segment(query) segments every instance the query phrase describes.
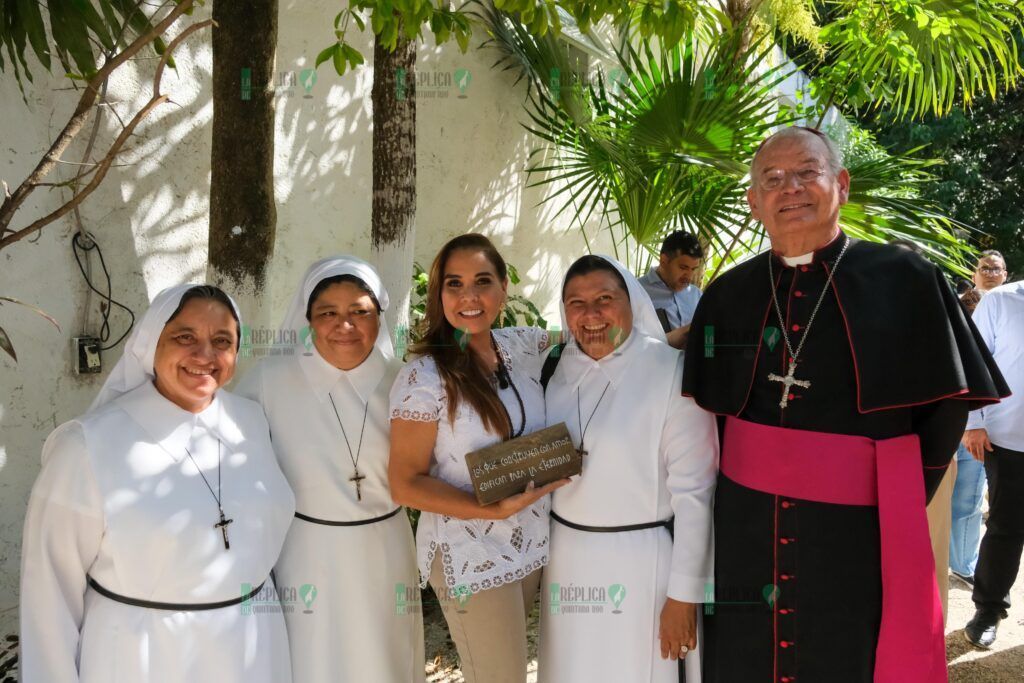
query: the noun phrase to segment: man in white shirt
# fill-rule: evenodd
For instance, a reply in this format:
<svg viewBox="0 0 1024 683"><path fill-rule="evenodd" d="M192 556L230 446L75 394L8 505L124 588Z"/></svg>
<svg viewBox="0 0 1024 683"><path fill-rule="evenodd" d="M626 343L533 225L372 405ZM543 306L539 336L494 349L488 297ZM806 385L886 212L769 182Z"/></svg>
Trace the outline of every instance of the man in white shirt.
<svg viewBox="0 0 1024 683"><path fill-rule="evenodd" d="M977 565L982 531L982 506L985 484L985 472L982 462L975 460L964 445L960 444L956 453L955 482L952 492L951 504L942 509L943 517L939 522L950 526L948 562L949 570L958 578L973 588L975 570ZM993 289L1005 283L1008 275L1005 260L1000 251L986 250L980 254L973 277L974 287L960 297L968 311L972 314L983 296ZM930 505L929 511L931 523L932 509ZM945 571L939 566L940 574Z"/></svg>
<svg viewBox="0 0 1024 683"><path fill-rule="evenodd" d="M647 275L639 278L641 284L650 297L665 330L668 343L676 349L684 349L690 322L701 296L701 290L692 282L700 267L703 256L703 249L695 235L677 230L666 237L661 248L658 265L650 270Z"/></svg>
<svg viewBox="0 0 1024 683"><path fill-rule="evenodd" d="M985 536L982 540L973 594L976 612L965 628L965 636L973 644L987 649L994 642L999 621L1007 616L1010 589L1016 579L1024 543L1024 282L1015 282L995 288L983 297L973 316L978 329L1013 393L1000 403L971 412L963 440L964 445L974 458L983 462L988 479L990 508Z"/></svg>

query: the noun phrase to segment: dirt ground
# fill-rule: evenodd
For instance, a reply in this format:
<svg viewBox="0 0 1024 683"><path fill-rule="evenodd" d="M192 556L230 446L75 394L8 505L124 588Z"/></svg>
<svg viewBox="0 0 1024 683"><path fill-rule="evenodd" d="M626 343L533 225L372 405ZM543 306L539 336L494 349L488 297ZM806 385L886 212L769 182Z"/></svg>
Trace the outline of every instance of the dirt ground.
<svg viewBox="0 0 1024 683"><path fill-rule="evenodd" d="M1013 605L1008 618L1001 623L997 640L990 651L979 650L971 646L964 637L963 627L973 614L974 609L969 588L955 577L951 578L946 636L947 659L949 663L950 683L1021 683L1024 679L1024 570L1010 593ZM458 660L440 609L427 604L423 623L426 631L427 679L429 683L462 683L464 679L458 668ZM527 683L536 683L536 651L538 612L536 606L529 621L530 663L528 667Z"/></svg>
<svg viewBox="0 0 1024 683"><path fill-rule="evenodd" d="M1009 617L1001 622L996 642L990 651L977 650L967 642L963 633L963 627L973 615L974 608L969 587L954 577L950 582L949 605L946 633L946 644L951 683L1019 683L1024 680L1024 572L1022 572L1011 592L1012 607L1009 611Z"/></svg>

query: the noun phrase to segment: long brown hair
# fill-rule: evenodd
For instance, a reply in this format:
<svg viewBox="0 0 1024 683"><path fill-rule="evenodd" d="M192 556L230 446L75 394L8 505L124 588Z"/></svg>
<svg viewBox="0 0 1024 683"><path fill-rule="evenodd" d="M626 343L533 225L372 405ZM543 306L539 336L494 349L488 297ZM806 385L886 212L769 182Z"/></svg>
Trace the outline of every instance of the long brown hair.
<svg viewBox="0 0 1024 683"><path fill-rule="evenodd" d="M510 418L492 383L464 337L460 337L445 316L441 297L445 267L452 253L461 249L482 252L491 264L502 282L508 278L506 263L491 241L482 234L468 233L454 238L443 246L433 261L429 274L425 313L414 342L410 348L411 353L433 357L446 389L449 420L453 422L461 398L481 416L485 428L507 440L511 433Z"/></svg>

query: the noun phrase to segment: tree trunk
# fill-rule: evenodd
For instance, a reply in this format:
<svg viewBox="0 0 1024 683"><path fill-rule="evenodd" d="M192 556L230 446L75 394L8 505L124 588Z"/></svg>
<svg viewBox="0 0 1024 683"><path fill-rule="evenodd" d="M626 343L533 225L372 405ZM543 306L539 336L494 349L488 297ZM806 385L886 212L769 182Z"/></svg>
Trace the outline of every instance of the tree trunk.
<svg viewBox="0 0 1024 683"><path fill-rule="evenodd" d="M725 12L733 26L743 25L742 37L739 46L739 52L744 52L749 48L751 37L750 22L751 15L761 3L761 0L727 0L725 8Z"/></svg>
<svg viewBox="0 0 1024 683"><path fill-rule="evenodd" d="M413 264L415 237L416 187L416 115L415 94L416 42L400 40L394 52L389 52L377 39L374 46L374 66L372 90L372 207L371 230L372 258L390 295L391 301L388 317L399 356L404 352L409 320L408 312Z"/></svg>
<svg viewBox="0 0 1024 683"><path fill-rule="evenodd" d="M273 179L274 138L274 104L272 87L278 24L278 0L265 0L253 3L234 0L214 0L213 17L217 24L213 31L213 104L208 279L244 299L257 296L264 286L267 266L273 252L276 222Z"/></svg>

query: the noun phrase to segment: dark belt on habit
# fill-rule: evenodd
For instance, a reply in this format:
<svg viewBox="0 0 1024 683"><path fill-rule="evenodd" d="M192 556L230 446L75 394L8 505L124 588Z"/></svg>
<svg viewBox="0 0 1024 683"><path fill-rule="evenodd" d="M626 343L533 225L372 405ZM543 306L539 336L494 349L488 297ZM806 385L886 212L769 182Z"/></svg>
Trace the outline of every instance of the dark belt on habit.
<svg viewBox="0 0 1024 683"><path fill-rule="evenodd" d="M169 603L150 601L124 596L113 592L105 588L89 575L87 584L101 595L112 600L125 604L138 607L171 611L204 611L224 608L240 604L253 598L260 592L267 581L262 582L248 594L227 600L213 603Z"/></svg>
<svg viewBox="0 0 1024 683"><path fill-rule="evenodd" d="M306 515L297 511L295 513L295 517L299 519L307 522L329 526L345 526L343 527L366 525L384 521L398 514L403 508L399 507L394 510L384 515L377 517L363 520L353 521L337 521L320 519Z"/></svg>
<svg viewBox="0 0 1024 683"><path fill-rule="evenodd" d="M553 511L549 513L553 520L567 527L581 531L597 533L608 533L625 532L643 530L661 527L665 527L672 535L674 528L674 517L666 520L628 525L616 526L592 526L579 524L566 520Z"/></svg>
<svg viewBox="0 0 1024 683"><path fill-rule="evenodd" d="M670 535L674 537L674 517L665 520L652 522L618 526L594 526L578 524L565 519L551 510L550 517L558 523L575 530L596 533L611 533L635 531L663 527L667 529ZM685 667L683 659L678 662L678 682L686 683Z"/></svg>

